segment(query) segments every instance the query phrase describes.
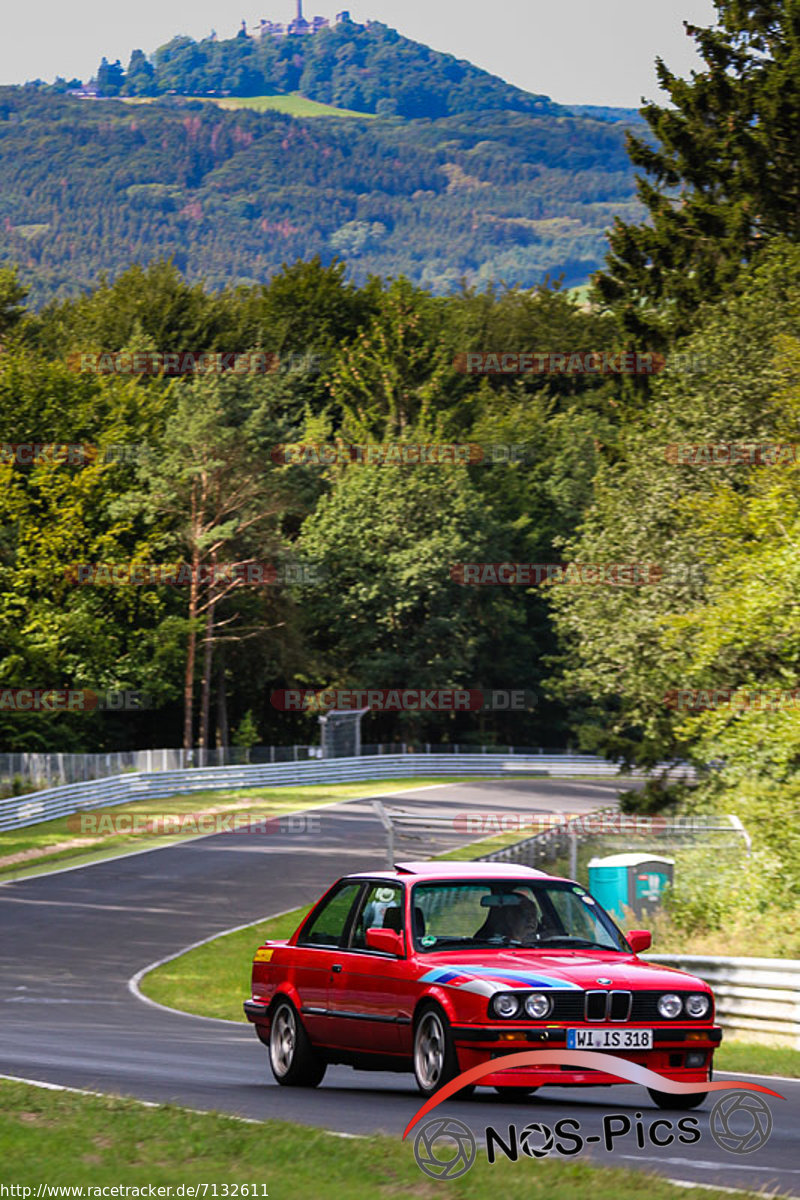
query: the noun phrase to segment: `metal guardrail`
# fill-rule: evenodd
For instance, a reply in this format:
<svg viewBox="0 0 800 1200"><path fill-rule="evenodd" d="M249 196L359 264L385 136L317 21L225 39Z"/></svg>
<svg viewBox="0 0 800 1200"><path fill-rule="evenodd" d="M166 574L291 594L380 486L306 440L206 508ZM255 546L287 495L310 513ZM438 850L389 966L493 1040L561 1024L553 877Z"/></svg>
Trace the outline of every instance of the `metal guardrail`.
<svg viewBox="0 0 800 1200"><path fill-rule="evenodd" d="M656 954L642 955L646 960L686 970L709 983L715 993L718 1023L722 1026L739 1034L759 1035L790 1042L800 1051L800 959L788 960L765 958Z"/></svg>
<svg viewBox="0 0 800 1200"><path fill-rule="evenodd" d="M236 746L186 749L178 748L158 748L89 753L30 751L0 752L0 780L11 781L19 780L40 789L114 776L126 772L174 771L183 769L279 763L325 757L321 746L304 744L274 745L246 747ZM414 743L361 743L359 755L390 755L412 753L439 754L470 753L514 755L559 755L573 752L539 746Z"/></svg>
<svg viewBox="0 0 800 1200"><path fill-rule="evenodd" d="M475 776L501 778L515 773L563 776L592 776L613 777L619 774L617 765L591 755L544 755L460 754L448 753L391 755L250 765L125 774L46 789L0 801L0 831L20 828L81 811L208 790L290 786L374 780L446 776ZM635 777L637 772L629 772L625 777Z"/></svg>

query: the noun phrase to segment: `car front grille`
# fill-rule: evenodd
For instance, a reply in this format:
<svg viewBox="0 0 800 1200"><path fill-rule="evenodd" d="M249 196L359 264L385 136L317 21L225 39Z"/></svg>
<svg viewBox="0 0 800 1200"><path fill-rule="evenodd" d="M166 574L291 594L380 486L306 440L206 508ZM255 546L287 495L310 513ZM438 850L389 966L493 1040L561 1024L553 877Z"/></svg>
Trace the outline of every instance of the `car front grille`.
<svg viewBox="0 0 800 1200"><path fill-rule="evenodd" d="M550 992L553 1002L553 1009L544 1020L583 1023L597 1023L605 1021L643 1023L652 1022L663 1023L664 1019L658 1012L657 1003L663 992L659 991L634 992L614 989L593 989L585 991L574 990ZM713 1019L713 1010L704 1020ZM530 1021L528 1016L521 1018ZM682 997L687 993L679 993Z"/></svg>

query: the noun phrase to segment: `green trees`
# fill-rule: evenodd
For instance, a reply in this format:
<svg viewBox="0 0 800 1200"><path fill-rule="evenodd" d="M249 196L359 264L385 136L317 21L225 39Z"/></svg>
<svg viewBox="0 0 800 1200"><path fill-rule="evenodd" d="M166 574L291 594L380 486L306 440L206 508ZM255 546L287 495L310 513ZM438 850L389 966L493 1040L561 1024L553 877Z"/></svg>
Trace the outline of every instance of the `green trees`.
<svg viewBox="0 0 800 1200"><path fill-rule="evenodd" d="M598 295L617 313L624 329L633 337L667 342L691 329L696 308L734 286L742 264L751 261L773 237L784 235L795 241L800 233L800 5L797 0L716 0L718 24L710 29L687 26L704 60L704 69L687 81L677 77L658 59L658 79L673 103L670 109L647 103L642 110L656 140L629 136L631 161L647 173L639 178L638 193L649 214L646 225L615 220L607 269L596 277Z"/></svg>
<svg viewBox="0 0 800 1200"><path fill-rule="evenodd" d="M162 554L170 552L189 568L185 607L186 648L183 689L183 745L188 751L195 743L194 704L198 637L202 631L202 666L199 747L208 749L210 736L210 705L215 649L219 640L234 641L246 635L236 601L248 584L247 567L253 565L256 586L264 586L265 571L274 565L280 502L272 471L259 459L246 422L237 426L224 411L230 389L214 378L183 385L163 429L158 448L142 458L138 466L138 489L122 498L121 508L139 513L149 527L161 528L162 534L156 543Z"/></svg>
<svg viewBox="0 0 800 1200"><path fill-rule="evenodd" d="M137 690L151 694L155 709L122 717L65 715L50 722L5 713L0 730L8 747L66 745L82 748L164 741L206 748L252 711L257 728L273 742L311 737L314 719L275 709L268 694L281 686L329 683L515 691L528 696L522 708L429 719L383 717L381 735L555 743L563 734L564 713L534 702L554 643L542 590L464 587L450 569L459 562L549 557L586 500L600 436L612 438L602 380L482 379L459 372L456 357L469 349L599 345L609 336L606 319L582 311L559 291L473 293L445 301L401 279L357 287L346 280L344 266L315 259L286 268L267 286L208 293L164 261L133 268L78 300L49 304L37 315L14 315L8 350L0 359L0 414L15 440L86 444L91 452L77 464L2 462L2 679L9 684ZM358 462L332 467L282 466L272 453L279 443L338 438L346 442L477 442L487 447L484 465L372 466ZM157 374L99 375L80 369L82 354L190 351L275 353L275 371L171 378ZM76 586L68 567L111 563L122 569L122 582ZM186 565L181 584L125 581L127 568ZM214 574L225 563L237 570L265 562L279 574L252 587L242 575ZM506 442L533 449L531 459L509 460Z"/></svg>
<svg viewBox="0 0 800 1200"><path fill-rule="evenodd" d="M382 111L413 118L436 118L477 110L546 114L555 107L547 97L527 93L467 63L409 40L375 20L365 27L352 22L318 32L313 37L251 38L241 32L228 40L174 38L156 51L148 72L138 55L131 62L124 86L126 95L151 95L174 91L183 95L200 95L223 90L238 97L298 91L311 99L366 113Z"/></svg>
<svg viewBox="0 0 800 1200"><path fill-rule="evenodd" d="M1 269L0 274L0 339L14 330L20 321L25 311L23 303L28 293L27 289L19 282L17 269Z"/></svg>
<svg viewBox="0 0 800 1200"><path fill-rule="evenodd" d="M774 729L769 753L777 770L797 762L794 741L784 736L781 717L714 711L695 718L668 703L675 689L790 688L797 686L791 648L794 617L787 605L794 586L793 523L797 513L796 467L716 463L710 452L681 464L679 446L724 447L770 445L795 440L796 418L790 400L797 382L797 357L793 341L800 299L800 251L778 243L739 279L738 294L709 307L699 331L679 345L687 365L704 364L703 373L686 373L680 360L655 383L647 413L629 421L621 436L618 459L598 471L593 498L567 551L575 561L654 564L662 578L643 587L564 589L553 596L567 666L560 687L587 702L581 728L585 744L647 764L676 755L693 757L700 763L723 756L731 769L754 768L755 760L743 741L740 767L734 768L728 735L755 720Z"/></svg>
<svg viewBox="0 0 800 1200"><path fill-rule="evenodd" d="M110 64L104 56L97 70L97 86L103 96L116 96L120 94L125 80L125 74L119 59Z"/></svg>
<svg viewBox="0 0 800 1200"><path fill-rule="evenodd" d="M462 561L490 561L502 554L504 533L487 508L464 467L435 466L355 465L348 467L302 528L299 545L302 554L325 564L334 586L313 590L303 601L304 620L313 653L304 675L314 686L408 688L526 689L531 669L524 653L524 617L522 607L503 588L471 589L452 580L449 565ZM476 719L458 722L456 714L401 714L398 725L409 739L468 740ZM520 733L530 718L530 712L518 715L515 731ZM383 718L383 730L393 727Z"/></svg>
<svg viewBox="0 0 800 1200"><path fill-rule="evenodd" d="M101 276L113 281L134 264L170 259L184 277L208 291L265 284L287 264L319 258L327 266L336 256L347 259L347 278L363 287L371 276L405 276L442 294L454 294L463 280L474 285L499 279L528 288L563 270L567 286L583 282L605 254L605 230L615 210L635 220L643 210L633 203L633 173L625 155L623 126L590 119L500 112L461 114L436 121L300 119L274 112L226 111L214 102L167 97L142 105L110 100L94 105L61 95L0 87L0 268L19 262L32 305L93 292ZM133 288L122 301L127 312L135 302Z"/></svg>

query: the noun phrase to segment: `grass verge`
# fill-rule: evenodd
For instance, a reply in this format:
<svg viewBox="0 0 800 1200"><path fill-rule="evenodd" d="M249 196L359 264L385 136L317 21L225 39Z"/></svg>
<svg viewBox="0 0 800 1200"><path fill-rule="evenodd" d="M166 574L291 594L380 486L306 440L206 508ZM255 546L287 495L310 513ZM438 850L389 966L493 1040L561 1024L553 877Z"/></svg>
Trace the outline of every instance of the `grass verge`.
<svg viewBox="0 0 800 1200"><path fill-rule="evenodd" d="M158 800L144 800L102 809L94 809L0 834L0 881L15 879L53 867L83 865L122 852L164 847L186 838L180 837L103 833L100 818L181 816L186 817L245 812L257 818L267 818L380 793L387 794L438 784L466 782L462 777L418 778L343 784L205 791ZM80 829L81 815L87 818L88 834ZM23 795L20 804L27 802Z"/></svg>
<svg viewBox="0 0 800 1200"><path fill-rule="evenodd" d="M414 1160L412 1137L404 1143L398 1135L345 1139L320 1131L283 1122L246 1123L227 1116L195 1113L172 1106L147 1107L135 1101L51 1091L0 1080L0 1152L4 1184L35 1188L40 1184L102 1187L120 1185L140 1188L183 1185L222 1185L216 1195L233 1195L232 1187L239 1185L238 1195L297 1200L393 1200L400 1196L427 1200L440 1194L442 1185L424 1176ZM501 1161L490 1168L481 1150L474 1165L463 1177L446 1183L447 1195L462 1200L494 1200L500 1190L518 1194L522 1178L526 1200L570 1200L590 1194L594 1200L638 1200L645 1189L649 1200L675 1200L686 1195L686 1188L638 1171L545 1160L530 1164ZM702 1200L726 1200L726 1192L703 1188Z"/></svg>
<svg viewBox="0 0 800 1200"><path fill-rule="evenodd" d="M781 1075L792 1078L800 1078L800 1051L789 1047L766 1045L735 1040L724 1041L713 1057L715 1070L741 1074Z"/></svg>

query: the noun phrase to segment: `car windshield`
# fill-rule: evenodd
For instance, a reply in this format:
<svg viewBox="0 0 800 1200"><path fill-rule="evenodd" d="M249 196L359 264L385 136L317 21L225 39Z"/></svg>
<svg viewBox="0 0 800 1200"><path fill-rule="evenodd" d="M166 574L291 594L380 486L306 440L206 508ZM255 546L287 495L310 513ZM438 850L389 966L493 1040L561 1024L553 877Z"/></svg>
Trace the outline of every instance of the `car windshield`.
<svg viewBox="0 0 800 1200"><path fill-rule="evenodd" d="M413 890L414 942L418 952L512 946L543 949L599 949L625 951L627 947L620 933L610 918L580 885L565 881L518 881L506 879L477 882L441 882L418 884Z"/></svg>

